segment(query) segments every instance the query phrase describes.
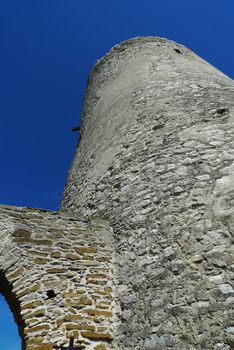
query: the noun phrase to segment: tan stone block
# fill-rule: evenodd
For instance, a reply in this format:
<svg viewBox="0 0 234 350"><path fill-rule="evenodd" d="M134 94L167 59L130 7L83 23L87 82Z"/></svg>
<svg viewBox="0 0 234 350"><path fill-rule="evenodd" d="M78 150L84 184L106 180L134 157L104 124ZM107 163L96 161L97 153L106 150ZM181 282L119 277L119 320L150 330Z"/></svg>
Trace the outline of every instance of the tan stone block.
<svg viewBox="0 0 234 350"><path fill-rule="evenodd" d="M102 318L94 317L93 320L95 323L99 323L98 324L103 322L105 320Z"/></svg>
<svg viewBox="0 0 234 350"><path fill-rule="evenodd" d="M85 255L81 258L84 260L93 261L94 259L95 258L91 255L89 255L85 256Z"/></svg>
<svg viewBox="0 0 234 350"><path fill-rule="evenodd" d="M108 341L113 340L113 337L111 333L101 333L89 331L82 331L81 334L82 336L91 340L106 340Z"/></svg>
<svg viewBox="0 0 234 350"><path fill-rule="evenodd" d="M37 264L42 265L47 263L48 261L48 260L41 258L36 258L35 260L34 258L34 263Z"/></svg>
<svg viewBox="0 0 234 350"><path fill-rule="evenodd" d="M14 290L18 290L20 288L22 289L29 280L28 276L22 275L20 277L11 282Z"/></svg>
<svg viewBox="0 0 234 350"><path fill-rule="evenodd" d="M97 247L95 246L83 247L85 246L75 246L75 249L78 254L82 255L87 253L89 254L93 253L97 253Z"/></svg>
<svg viewBox="0 0 234 350"><path fill-rule="evenodd" d="M81 316L76 314L72 314L64 316L63 320L64 319L66 321L71 321L80 320L84 320L84 317Z"/></svg>
<svg viewBox="0 0 234 350"><path fill-rule="evenodd" d="M52 258L60 258L61 257L61 253L59 252L53 252L51 255Z"/></svg>
<svg viewBox="0 0 234 350"><path fill-rule="evenodd" d="M78 301L78 304L81 305L92 305L93 302L92 301L90 298L83 296L85 297L81 297Z"/></svg>
<svg viewBox="0 0 234 350"><path fill-rule="evenodd" d="M40 284L38 283L37 283L31 287L29 287L21 291L20 290L16 292L16 296L19 298L27 294L28 294L32 293L36 291L40 288Z"/></svg>
<svg viewBox="0 0 234 350"><path fill-rule="evenodd" d="M111 292L110 291L105 289L105 288L101 289L95 289L95 293L102 295L111 296Z"/></svg>
<svg viewBox="0 0 234 350"><path fill-rule="evenodd" d="M105 344L99 344L95 346L94 349L97 350L107 350L107 348Z"/></svg>
<svg viewBox="0 0 234 350"><path fill-rule="evenodd" d="M52 312L53 315L57 317L61 316L63 313L62 309L58 308L54 308Z"/></svg>
<svg viewBox="0 0 234 350"><path fill-rule="evenodd" d="M21 305L21 310L36 308L38 306L42 305L42 302L39 300L34 300L34 301L27 303L22 306Z"/></svg>
<svg viewBox="0 0 234 350"><path fill-rule="evenodd" d="M86 325L74 323L67 323L66 326L66 330L70 331L71 330L90 330L95 331L96 327L93 325Z"/></svg>
<svg viewBox="0 0 234 350"><path fill-rule="evenodd" d="M27 350L52 350L53 348L53 344L39 344L41 345L31 346L27 347Z"/></svg>
<svg viewBox="0 0 234 350"><path fill-rule="evenodd" d="M90 309L85 309L87 310L82 310L81 313L84 313L91 316L101 316L112 317L113 315L111 311L102 310Z"/></svg>
<svg viewBox="0 0 234 350"><path fill-rule="evenodd" d="M78 328L80 330L86 330L89 331L87 330L95 331L96 330L96 326L94 325L78 325L77 329Z"/></svg>
<svg viewBox="0 0 234 350"><path fill-rule="evenodd" d="M87 278L87 283L98 285L105 285L106 283L106 281L104 280L96 280Z"/></svg>
<svg viewBox="0 0 234 350"><path fill-rule="evenodd" d="M44 338L45 337L35 337L34 335L34 337L28 340L27 341L26 343L27 345L40 344L43 342Z"/></svg>
<svg viewBox="0 0 234 350"><path fill-rule="evenodd" d="M36 318L32 318L24 320L24 322L27 326L31 327L29 326L32 325L34 324L34 325L38 323L38 319Z"/></svg>
<svg viewBox="0 0 234 350"><path fill-rule="evenodd" d="M33 238L36 239L37 239L41 240L46 238L45 234L43 233L45 232L34 232Z"/></svg>
<svg viewBox="0 0 234 350"><path fill-rule="evenodd" d="M27 231L29 230L21 229L16 229L12 234L13 238L14 237L29 238L31 236L31 232Z"/></svg>
<svg viewBox="0 0 234 350"><path fill-rule="evenodd" d="M59 244L60 248L62 248L64 250L70 250L70 244L68 243L64 243L60 242Z"/></svg>
<svg viewBox="0 0 234 350"><path fill-rule="evenodd" d="M66 258L73 261L78 260L80 260L80 256L78 255L68 253L68 254L65 255L65 259Z"/></svg>
<svg viewBox="0 0 234 350"><path fill-rule="evenodd" d="M79 324L77 323L66 323L66 325L65 326L67 331L71 331L74 330L74 331L78 329L79 329Z"/></svg>
<svg viewBox="0 0 234 350"><path fill-rule="evenodd" d="M60 320L56 320L56 328L58 328L62 325L63 321L62 319L58 319Z"/></svg>
<svg viewBox="0 0 234 350"><path fill-rule="evenodd" d="M42 240L36 239L26 238L22 237L19 237L15 238L15 240L17 243L22 243L40 245L44 245L51 246L53 242L49 240L43 239Z"/></svg>
<svg viewBox="0 0 234 350"><path fill-rule="evenodd" d="M46 272L51 273L55 273L53 274L59 273L63 273L68 270L61 268L50 268L46 270L48 271Z"/></svg>
<svg viewBox="0 0 234 350"><path fill-rule="evenodd" d="M66 298L80 298L81 294L85 294L87 292L84 290L76 290L72 292L67 292L63 293L63 296Z"/></svg>
<svg viewBox="0 0 234 350"><path fill-rule="evenodd" d="M36 318L45 316L45 309L43 308L44 309L35 310L37 311L27 313L23 315L22 314L22 319L24 320L29 319L34 317Z"/></svg>
<svg viewBox="0 0 234 350"><path fill-rule="evenodd" d="M109 262L112 260L108 257L101 256L103 257L97 257L96 261L97 260L99 262Z"/></svg>
<svg viewBox="0 0 234 350"><path fill-rule="evenodd" d="M77 323L66 323L66 325L65 326L67 331L75 330L78 329L77 325L78 327Z"/></svg>
<svg viewBox="0 0 234 350"><path fill-rule="evenodd" d="M109 309L109 305L97 304L96 303L96 307L103 310Z"/></svg>
<svg viewBox="0 0 234 350"><path fill-rule="evenodd" d="M19 269L18 267L16 271L15 269L15 271L8 274L6 274L6 276L7 280L12 282L13 281L17 279L18 277L22 275L25 270L24 267L20 267Z"/></svg>
<svg viewBox="0 0 234 350"><path fill-rule="evenodd" d="M27 329L26 331L25 329L25 334L37 332L43 330L49 330L49 328L50 328L48 324L45 324L37 326Z"/></svg>
<svg viewBox="0 0 234 350"><path fill-rule="evenodd" d="M52 233L52 236L58 238L60 238L64 236L64 232L61 230L54 228L50 228L49 227L48 232Z"/></svg>
<svg viewBox="0 0 234 350"><path fill-rule="evenodd" d="M104 332L108 331L108 328L104 326L100 326L102 327L98 327L97 330L99 332Z"/></svg>
<svg viewBox="0 0 234 350"><path fill-rule="evenodd" d="M46 257L44 258L48 257L48 253L46 252L42 252L38 250L29 250L28 252L34 257Z"/></svg>

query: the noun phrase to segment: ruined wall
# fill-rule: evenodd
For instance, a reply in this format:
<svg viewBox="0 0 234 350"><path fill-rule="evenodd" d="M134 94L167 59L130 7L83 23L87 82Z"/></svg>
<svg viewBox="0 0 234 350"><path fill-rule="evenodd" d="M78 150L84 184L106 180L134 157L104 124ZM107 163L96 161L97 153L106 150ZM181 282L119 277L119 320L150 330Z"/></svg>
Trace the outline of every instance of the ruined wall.
<svg viewBox="0 0 234 350"><path fill-rule="evenodd" d="M79 216L75 218L71 215L32 209L0 206L0 291L6 296L15 316L23 341L23 347L27 350L50 350L59 345L68 346L70 337L75 337L75 345L77 349L92 350L102 350L113 349L113 326L114 322L113 311L114 306L113 296L112 231L108 223L101 220L88 220Z"/></svg>
<svg viewBox="0 0 234 350"><path fill-rule="evenodd" d="M116 255L115 264L117 271L117 298L121 305L121 312L119 316L117 338L120 349L129 350L137 349L152 350L168 349L187 350L226 350L234 348L234 274L233 248L234 216L233 204L234 182L234 82L183 46L163 39L150 37L132 39L112 49L94 68L89 79L84 104L80 143L69 176L62 204L62 210L89 215L98 214L110 220L113 226Z"/></svg>

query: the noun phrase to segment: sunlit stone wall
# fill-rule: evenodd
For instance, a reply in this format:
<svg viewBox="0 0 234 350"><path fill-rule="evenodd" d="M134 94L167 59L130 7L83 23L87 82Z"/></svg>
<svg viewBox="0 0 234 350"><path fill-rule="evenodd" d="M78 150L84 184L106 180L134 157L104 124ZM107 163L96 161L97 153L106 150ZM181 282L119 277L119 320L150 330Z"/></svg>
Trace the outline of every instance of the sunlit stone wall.
<svg viewBox="0 0 234 350"><path fill-rule="evenodd" d="M117 337L120 350L162 350L166 349L189 350L223 350L234 349L234 253L233 244L234 222L234 88L233 81L183 46L161 38L147 37L133 39L116 46L95 66L89 78L83 107L80 142L70 171L61 209L75 213L80 212L88 216L96 214L109 219L113 227L116 256L115 264L117 272L117 297L121 307Z"/></svg>
<svg viewBox="0 0 234 350"><path fill-rule="evenodd" d="M50 350L59 345L68 346L71 337L74 337L74 345L85 350L101 350L112 349L113 333L113 311L114 307L113 298L112 232L110 226L104 220L90 220L65 214L24 208L8 207L0 206L0 279L1 291L7 298L9 303L13 310L26 350Z"/></svg>

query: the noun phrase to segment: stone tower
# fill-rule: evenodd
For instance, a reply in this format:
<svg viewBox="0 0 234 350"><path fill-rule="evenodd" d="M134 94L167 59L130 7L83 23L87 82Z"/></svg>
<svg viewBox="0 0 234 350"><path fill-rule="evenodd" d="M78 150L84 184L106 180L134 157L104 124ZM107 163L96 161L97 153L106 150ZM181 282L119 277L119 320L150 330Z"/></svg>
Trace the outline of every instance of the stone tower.
<svg viewBox="0 0 234 350"><path fill-rule="evenodd" d="M144 37L129 40L115 47L96 64L90 75L84 100L80 141L68 178L60 212L54 213L18 208L2 207L0 214L1 256L0 265L2 288L13 310L23 338L25 350L51 350L61 345L67 346L73 336L77 349L94 350L171 350L234 350L234 252L233 245L234 223L234 82L186 48L171 41L154 37Z"/></svg>

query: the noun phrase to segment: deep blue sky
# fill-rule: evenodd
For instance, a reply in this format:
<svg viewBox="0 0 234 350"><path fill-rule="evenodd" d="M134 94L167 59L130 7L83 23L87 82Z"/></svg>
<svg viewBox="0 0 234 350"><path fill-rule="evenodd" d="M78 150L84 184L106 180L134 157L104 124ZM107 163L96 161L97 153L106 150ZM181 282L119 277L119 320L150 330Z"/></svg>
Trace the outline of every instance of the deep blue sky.
<svg viewBox="0 0 234 350"><path fill-rule="evenodd" d="M234 0L228 0L98 0L0 0L0 43L1 47L0 64L0 114L1 118L0 141L0 157L1 161L0 182L0 203L16 205L57 209L59 201L65 183L66 175L75 149L77 134L71 133L70 128L79 124L82 97L89 72L94 63L114 45L131 37L142 35L155 35L174 40L187 46L228 75L234 78L234 48L233 44L234 32L233 22L234 14ZM7 334L2 328L0 319L0 346L2 350L16 350L20 347L1 347L1 335ZM0 304L0 317L4 317L4 311ZM14 342L14 337L5 335Z"/></svg>
<svg viewBox="0 0 234 350"><path fill-rule="evenodd" d="M16 325L13 318L13 315L9 309L8 305L6 303L1 295L0 296L0 349L3 350L20 350L21 348L21 342L19 338Z"/></svg>

